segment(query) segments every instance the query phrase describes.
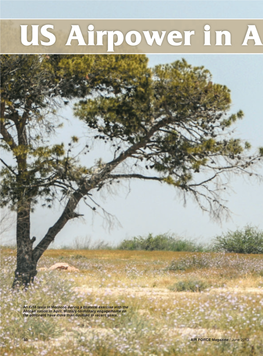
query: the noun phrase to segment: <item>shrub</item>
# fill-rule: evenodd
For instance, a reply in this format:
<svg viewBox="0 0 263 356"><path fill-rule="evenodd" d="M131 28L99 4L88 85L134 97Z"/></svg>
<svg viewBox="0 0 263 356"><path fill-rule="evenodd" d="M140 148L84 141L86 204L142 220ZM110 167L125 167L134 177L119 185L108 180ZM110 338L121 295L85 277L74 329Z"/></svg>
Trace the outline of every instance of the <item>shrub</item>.
<svg viewBox="0 0 263 356"><path fill-rule="evenodd" d="M172 260L170 264L167 268L168 271L185 271L189 270L210 269L218 269L223 271L223 276L228 276L231 278L237 276L245 275L249 273L255 274L257 275L262 273L263 269L263 260L257 257L252 257L246 258L245 256L236 254L235 255L222 253L202 253L200 254L189 254L182 258L178 259Z"/></svg>
<svg viewBox="0 0 263 356"><path fill-rule="evenodd" d="M247 226L242 230L230 231L224 235L216 237L215 242L215 249L221 251L238 253L251 254L263 254L263 231L260 231L256 228Z"/></svg>
<svg viewBox="0 0 263 356"><path fill-rule="evenodd" d="M191 268L198 269L207 268L211 267L211 260L210 256L206 255L194 255L192 256L187 256L178 260L173 260L168 268L168 270L173 271L184 271L188 269L193 269Z"/></svg>
<svg viewBox="0 0 263 356"><path fill-rule="evenodd" d="M204 290L210 287L211 285L207 282L197 279L190 279L188 280L180 281L169 287L170 290L179 292L184 291L199 292Z"/></svg>
<svg viewBox="0 0 263 356"><path fill-rule="evenodd" d="M78 255L74 255L70 258L74 259L78 259L76 260L81 259L88 259L88 257L85 257L87 256L76 254Z"/></svg>
<svg viewBox="0 0 263 356"><path fill-rule="evenodd" d="M170 236L166 234L161 234L154 236L150 234L146 237L135 237L130 240L125 240L121 242L117 249L126 250L145 250L152 251L156 250L171 251L179 251L198 252L202 252L204 249L204 247L193 242L193 241L176 237Z"/></svg>

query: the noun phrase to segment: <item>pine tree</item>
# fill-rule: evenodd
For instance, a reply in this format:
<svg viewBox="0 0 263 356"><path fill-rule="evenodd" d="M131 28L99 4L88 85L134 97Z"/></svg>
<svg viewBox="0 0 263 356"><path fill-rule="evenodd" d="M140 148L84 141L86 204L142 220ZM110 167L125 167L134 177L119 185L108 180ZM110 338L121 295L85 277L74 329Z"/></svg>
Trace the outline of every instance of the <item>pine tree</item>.
<svg viewBox="0 0 263 356"><path fill-rule="evenodd" d="M122 179L135 179L152 180L169 184L185 194L191 194L202 209L208 211L215 217L220 217L226 209L220 197L221 188L224 189L224 180L219 180L229 173L252 175L251 167L263 154L248 155L249 144L228 135L230 126L238 119L243 117L242 111L229 115L231 101L229 89L225 86L213 83L211 73L202 67L193 67L184 60L165 65L159 65L152 69L147 67L147 58L143 55L86 56L62 55L3 55L1 59L1 148L11 155L10 159L1 159L1 206L8 206L17 212L17 265L13 287L26 286L35 279L38 260L68 221L81 215L74 212L80 201L91 197L91 192L116 183ZM65 147L65 143L50 145L50 135L59 130L61 123L56 117L56 110L73 100L79 99L74 110L76 118L84 121L96 140L102 140L114 149L113 159L105 163L98 161L96 169L83 166ZM30 217L34 207L42 201L50 208L57 197L64 197L66 204L60 217L36 246L30 232ZM72 144L77 141L78 137L72 137ZM130 167L128 173L124 163Z"/></svg>

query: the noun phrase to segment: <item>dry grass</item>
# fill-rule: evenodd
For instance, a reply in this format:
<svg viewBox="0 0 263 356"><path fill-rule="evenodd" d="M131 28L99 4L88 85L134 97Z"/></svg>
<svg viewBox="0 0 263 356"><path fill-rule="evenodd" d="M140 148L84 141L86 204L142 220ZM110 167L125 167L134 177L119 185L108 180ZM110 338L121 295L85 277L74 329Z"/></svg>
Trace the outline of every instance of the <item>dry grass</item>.
<svg viewBox="0 0 263 356"><path fill-rule="evenodd" d="M49 267L56 262L66 262L78 268L81 272L49 271L39 272L34 287L26 292L12 293L10 288L15 262L15 254L13 250L3 249L1 257L1 275L2 281L1 292L4 297L1 302L4 313L1 333L1 355L90 355L94 356L123 355L196 355L200 356L209 355L263 355L263 280L261 271L263 271L263 255L247 255L175 252L99 250L47 250L38 267ZM58 305L101 306L129 306L127 313L117 317L69 318L23 318L21 311L24 304L47 305L54 304ZM188 261L194 258L195 263L182 270L171 270L172 261ZM193 281L197 284L204 281L204 290L188 291ZM179 282L186 289L179 293L173 286ZM211 338L211 340L190 341L195 338ZM215 339L225 338L230 341L211 341Z"/></svg>

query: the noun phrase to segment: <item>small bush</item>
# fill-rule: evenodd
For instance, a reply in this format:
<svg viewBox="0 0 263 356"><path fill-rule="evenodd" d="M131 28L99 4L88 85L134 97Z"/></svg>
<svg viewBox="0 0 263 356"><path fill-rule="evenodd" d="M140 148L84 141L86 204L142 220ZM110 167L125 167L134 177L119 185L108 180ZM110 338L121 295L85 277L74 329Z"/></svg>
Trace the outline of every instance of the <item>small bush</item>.
<svg viewBox="0 0 263 356"><path fill-rule="evenodd" d="M204 251L204 247L195 243L193 241L176 237L170 236L166 234L162 234L154 236L150 234L146 237L135 237L130 240L125 240L121 242L117 249L126 250L141 250L154 251L158 250L165 251L181 251L196 252L200 252Z"/></svg>
<svg viewBox="0 0 263 356"><path fill-rule="evenodd" d="M183 271L193 268L198 269L207 268L211 265L211 261L209 257L208 259L206 255L194 255L192 256L188 256L184 258L177 260L173 260L168 268L168 270L173 271L178 271L176 270Z"/></svg>
<svg viewBox="0 0 263 356"><path fill-rule="evenodd" d="M88 257L85 257L87 256L76 254L78 255L74 255L70 258L74 259L78 259L76 260L83 259L88 259Z"/></svg>
<svg viewBox="0 0 263 356"><path fill-rule="evenodd" d="M214 246L216 250L221 251L238 253L251 254L263 254L263 231L260 231L256 228L251 227L247 226L242 230L230 231L224 235L216 237Z"/></svg>
<svg viewBox="0 0 263 356"><path fill-rule="evenodd" d="M204 290L210 287L211 285L207 282L197 279L190 279L188 280L180 281L169 287L170 290L179 292L184 291L199 292Z"/></svg>
<svg viewBox="0 0 263 356"><path fill-rule="evenodd" d="M236 254L214 253L203 253L201 254L189 254L182 258L178 259L172 260L170 264L167 268L168 271L185 271L189 270L210 269L216 269L222 270L223 273L222 276L234 277L244 275L249 273L259 275L263 272L263 260L257 257L251 258L246 258L245 256Z"/></svg>

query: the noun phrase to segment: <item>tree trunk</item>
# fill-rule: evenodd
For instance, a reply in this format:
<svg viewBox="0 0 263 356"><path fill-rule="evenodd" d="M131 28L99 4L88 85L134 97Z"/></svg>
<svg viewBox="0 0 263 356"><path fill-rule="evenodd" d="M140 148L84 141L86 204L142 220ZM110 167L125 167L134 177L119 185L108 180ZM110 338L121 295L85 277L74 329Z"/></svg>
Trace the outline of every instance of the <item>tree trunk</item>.
<svg viewBox="0 0 263 356"><path fill-rule="evenodd" d="M27 287L31 283L32 283L37 273L36 268L36 262L33 258L33 244L36 238L30 239L30 202L24 202L18 204L17 213L17 229L16 233L17 243L17 266L15 272L15 276L13 284L13 288Z"/></svg>

